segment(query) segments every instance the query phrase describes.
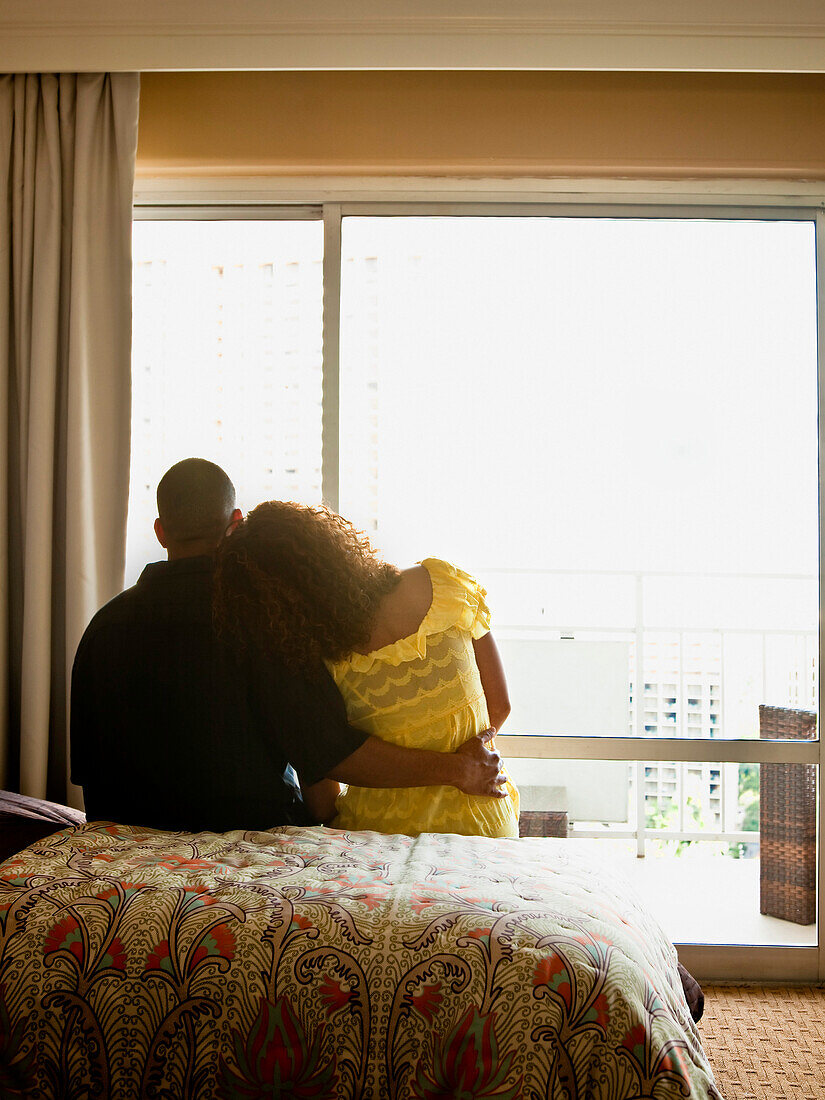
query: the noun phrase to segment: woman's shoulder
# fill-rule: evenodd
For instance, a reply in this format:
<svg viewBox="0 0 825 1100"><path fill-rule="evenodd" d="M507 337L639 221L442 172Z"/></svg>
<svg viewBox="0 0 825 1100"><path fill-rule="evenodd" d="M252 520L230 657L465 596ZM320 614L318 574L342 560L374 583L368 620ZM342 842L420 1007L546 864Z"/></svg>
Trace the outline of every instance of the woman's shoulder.
<svg viewBox="0 0 825 1100"><path fill-rule="evenodd" d="M416 633L422 624L432 606L434 591L431 576L421 564L400 571L399 581L394 588L382 598L369 651L376 651L396 641L400 641Z"/></svg>
<svg viewBox="0 0 825 1100"><path fill-rule="evenodd" d="M426 613L432 601L433 593L433 583L431 575L423 563L419 563L408 568L401 570L399 584L393 589L388 598L394 598L406 607L422 610L422 614Z"/></svg>
<svg viewBox="0 0 825 1100"><path fill-rule="evenodd" d="M351 671L362 673L370 672L377 662L395 665L427 656L427 639L455 627L466 631L476 638L488 631L490 618L486 603L486 592L473 577L448 561L436 558L426 558L416 565L401 571L399 583L383 600L376 629L367 653L354 652L348 658L328 665L339 686Z"/></svg>
<svg viewBox="0 0 825 1100"><path fill-rule="evenodd" d="M422 564L400 571L398 582L380 601L371 637L365 650L354 652L342 662L336 662L334 666L336 678L343 674L343 670L350 667L358 671L367 671L377 658L396 664L408 659L417 648L419 635L430 611L433 599L433 583L429 574Z"/></svg>

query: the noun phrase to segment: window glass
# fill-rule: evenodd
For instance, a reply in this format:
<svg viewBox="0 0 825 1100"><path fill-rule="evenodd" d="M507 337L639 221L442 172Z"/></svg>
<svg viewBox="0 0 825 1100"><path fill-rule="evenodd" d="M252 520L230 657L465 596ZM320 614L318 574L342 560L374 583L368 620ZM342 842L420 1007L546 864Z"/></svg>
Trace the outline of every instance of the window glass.
<svg viewBox="0 0 825 1100"><path fill-rule="evenodd" d="M640 762L506 758L509 773L519 788L521 803L520 829L523 836L570 836L591 847L628 877L674 942L816 946L816 767L806 765L647 761ZM638 845L637 783L644 790L644 844Z"/></svg>
<svg viewBox="0 0 825 1100"><path fill-rule="evenodd" d="M138 221L134 223L133 264L132 464L127 545L127 583L133 583L145 563L163 556L151 530L156 513L155 488L165 469L189 455L207 458L224 467L236 486L239 506L245 510L266 499L284 498L316 503L321 497L321 403L323 230L321 221L267 221Z"/></svg>
<svg viewBox="0 0 825 1100"><path fill-rule="evenodd" d="M342 225L341 418L341 511L366 530L389 559L405 565L430 555L447 558L478 575L489 591L495 630L503 639L540 645L566 640L579 646L581 683L599 683L605 641L624 642L628 675L624 719L605 726L658 736L758 737L758 704L815 708L817 699L818 539L815 240L813 222L521 217L346 217ZM638 731L631 705L640 630L643 678L657 699ZM559 716L547 714L544 732L559 732Z"/></svg>

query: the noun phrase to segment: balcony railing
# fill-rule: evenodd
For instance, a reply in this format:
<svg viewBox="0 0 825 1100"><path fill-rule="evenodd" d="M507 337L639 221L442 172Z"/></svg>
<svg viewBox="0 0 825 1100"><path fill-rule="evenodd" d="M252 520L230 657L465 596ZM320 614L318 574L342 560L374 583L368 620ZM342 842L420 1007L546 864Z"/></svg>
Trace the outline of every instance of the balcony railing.
<svg viewBox="0 0 825 1100"><path fill-rule="evenodd" d="M644 856L646 840L705 841L757 845L760 833L741 829L737 763L719 763L713 792L706 783L704 820L698 824L688 803L687 762L677 760L672 795L677 811L676 821L661 829L648 826L648 810L659 805L661 769L669 763L655 760L657 738L725 740L758 737L758 705L762 703L816 710L818 695L818 582L814 574L731 574L488 569L479 571L488 585L514 706L505 734L581 735L589 740L586 758L598 760L598 736L630 736L640 739L643 759L633 762L627 782L634 805L628 807L627 820L594 825L600 815L571 813L571 836L634 839L638 856ZM584 664L570 676L569 651L545 647L550 661L536 665L537 643L598 643L615 640L626 644L626 691L622 713L613 675L613 717L583 721L572 698L565 719L563 694L578 683L581 710L593 710L608 677L603 666L592 665L588 681L596 687L589 694L580 689L588 680L586 645L580 648ZM558 698L553 696L554 653L565 653L564 672L559 674ZM656 791L650 791L650 768L656 769ZM532 662L532 680L521 673ZM712 793L715 812L706 809ZM537 666L547 670L538 678Z"/></svg>

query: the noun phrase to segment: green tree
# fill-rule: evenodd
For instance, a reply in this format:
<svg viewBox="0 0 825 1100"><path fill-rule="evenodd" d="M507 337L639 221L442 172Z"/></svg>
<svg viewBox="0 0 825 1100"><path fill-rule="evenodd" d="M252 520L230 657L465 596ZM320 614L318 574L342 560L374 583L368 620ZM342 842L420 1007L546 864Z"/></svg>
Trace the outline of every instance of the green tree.
<svg viewBox="0 0 825 1100"><path fill-rule="evenodd" d="M738 830L749 832L757 832L759 828L759 787L760 773L758 764L740 764L738 770ZM729 854L734 858L742 858L746 856L749 845L742 842L737 842L729 846Z"/></svg>

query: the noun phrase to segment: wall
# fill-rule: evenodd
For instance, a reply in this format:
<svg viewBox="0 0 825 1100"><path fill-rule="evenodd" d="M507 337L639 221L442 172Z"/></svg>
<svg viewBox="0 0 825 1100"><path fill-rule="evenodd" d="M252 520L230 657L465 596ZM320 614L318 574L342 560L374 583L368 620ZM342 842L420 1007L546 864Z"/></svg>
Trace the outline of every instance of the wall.
<svg viewBox="0 0 825 1100"><path fill-rule="evenodd" d="M171 175L414 174L755 177L825 179L825 74L803 74L414 71L143 73L137 174L142 177Z"/></svg>

